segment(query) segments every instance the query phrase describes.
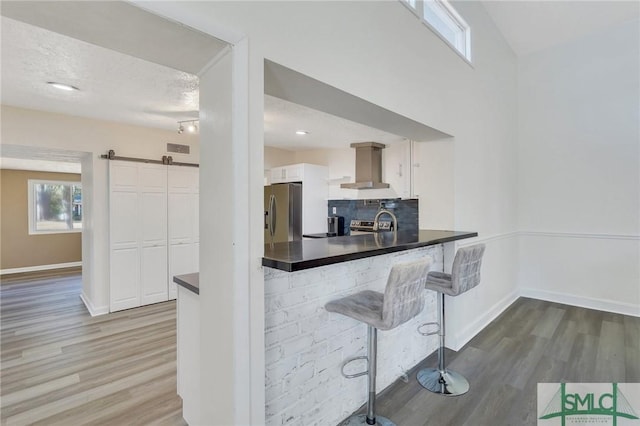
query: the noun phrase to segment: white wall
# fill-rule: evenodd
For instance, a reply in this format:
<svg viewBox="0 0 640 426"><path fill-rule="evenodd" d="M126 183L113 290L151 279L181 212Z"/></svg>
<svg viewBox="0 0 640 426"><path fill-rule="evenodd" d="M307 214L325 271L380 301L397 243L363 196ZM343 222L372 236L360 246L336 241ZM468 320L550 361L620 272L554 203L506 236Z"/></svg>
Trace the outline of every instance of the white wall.
<svg viewBox="0 0 640 426"><path fill-rule="evenodd" d="M454 182L454 144L452 139L441 140L423 143L414 143L413 165L414 175L414 192L419 201L419 225L421 229L454 229L454 199L455 195Z"/></svg>
<svg viewBox="0 0 640 426"><path fill-rule="evenodd" d="M239 203L245 203L245 197L237 197L240 180L237 175L242 173L241 167L234 166L238 148L232 143L231 90L230 82L232 61L232 54L227 54L213 67L200 77L201 120L202 152L203 163L200 171L201 191L200 213L202 218L200 228L202 236L215 236L215 238L201 238L201 254L200 265L201 285L199 299L201 306L200 324L212 325L201 327L201 391L200 416L196 416L195 424L205 424L215 418L219 424L235 424L233 411L236 387L241 384L236 381L234 365L235 346L241 336L234 336L233 320L237 310L243 309L242 305L235 305L234 300L236 291L235 284L239 278L235 263L239 260L237 252L240 235L235 231L242 222ZM233 221L205 220L214 211L233 213ZM210 393L211 384L218 381L228 384L226 392ZM228 185L206 185L205 182L228 182ZM225 207L221 210L221 200Z"/></svg>
<svg viewBox="0 0 640 426"><path fill-rule="evenodd" d="M448 325L447 345L455 349L461 347L518 297L517 268L517 126L517 100L516 59L479 2L456 2L455 6L472 28L472 46L473 68L450 67L449 73L442 77L445 81L443 89L450 91L446 97L456 102L447 112L449 118L453 120L452 139L440 142L443 146L433 146L432 151L442 155L444 172L447 160L453 162L453 205L444 205L433 218L446 226L447 209L453 210L453 228L457 230L478 231L479 238L462 242L459 246L482 242L487 245L483 263L481 285L467 293L447 301L448 311ZM450 175L443 173L442 183L432 181L431 186L440 184L444 188L451 184ZM421 193L421 186L417 183L416 191ZM452 252L446 262L453 261ZM443 203L447 203L447 197L442 197ZM429 184L423 191L428 193ZM452 149L445 144L454 144ZM454 150L452 156L448 149Z"/></svg>
<svg viewBox="0 0 640 426"><path fill-rule="evenodd" d="M263 280L255 270L263 244L262 220L264 155L262 127L263 113L263 62L266 58L400 114L455 136L454 203L454 228L478 231L488 246L483 272L485 279L473 295L460 296L449 312L453 346L467 337L455 335L461 324L483 325L495 315L515 296L516 284L517 243L513 234L516 224L516 69L514 56L479 3L455 3L461 14L473 29L474 67L470 66L418 21L413 14L397 1L372 2L201 2L145 3L145 7L163 11L165 15L214 34L240 33L246 35L249 47L248 96L234 99L241 103L248 99L250 170L248 186L250 245L250 297L235 300L239 310L249 306L258 308L245 317L251 324L251 348L259 348L264 342L253 332L264 327L263 309L259 304L264 295ZM238 386L223 380L208 383L212 395ZM252 353L252 375L264 375L264 359ZM237 317L228 317L226 323L210 324L212 334L228 329ZM237 410L265 410L256 402L250 407L243 407L239 398L234 401ZM200 252L203 258L216 256L216 246ZM234 167L246 165L246 158L232 158ZM234 337L243 338L247 332L235 327ZM234 368L250 367L236 359ZM244 286L243 281L238 280L225 285ZM254 387L245 391L259 392L264 390ZM203 210L201 217L213 212ZM202 235L203 242L212 236ZM261 423L256 416L253 423Z"/></svg>
<svg viewBox="0 0 640 426"><path fill-rule="evenodd" d="M639 174L640 136L639 131L640 53L639 24L637 20L601 31L575 41L524 57L519 63L519 221L523 234L521 238L519 281L527 295L595 308L640 315L640 183Z"/></svg>
<svg viewBox="0 0 640 426"><path fill-rule="evenodd" d="M82 157L82 172L83 194L85 201L83 239L83 299L93 314L107 313L109 308L108 223L108 162L98 157L113 148L119 156L150 158L160 160L163 155L171 155L176 161L189 162L199 162L198 136L180 135L172 131L154 129L52 113L18 108L2 105L2 144L23 147L25 152L56 149L84 153ZM166 153L166 142L171 142L190 145L191 155Z"/></svg>

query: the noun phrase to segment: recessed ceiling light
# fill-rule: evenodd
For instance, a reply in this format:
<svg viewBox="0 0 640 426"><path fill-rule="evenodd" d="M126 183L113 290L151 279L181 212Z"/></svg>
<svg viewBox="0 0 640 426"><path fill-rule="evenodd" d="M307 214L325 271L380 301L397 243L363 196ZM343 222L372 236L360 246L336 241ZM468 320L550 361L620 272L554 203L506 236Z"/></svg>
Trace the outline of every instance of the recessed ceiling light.
<svg viewBox="0 0 640 426"><path fill-rule="evenodd" d="M78 91L79 89L77 87L61 83L55 82L47 82L47 84L48 84L59 89L67 91Z"/></svg>
<svg viewBox="0 0 640 426"><path fill-rule="evenodd" d="M299 130L295 132L296 134L301 135L306 135L310 133L307 131L301 130Z"/></svg>

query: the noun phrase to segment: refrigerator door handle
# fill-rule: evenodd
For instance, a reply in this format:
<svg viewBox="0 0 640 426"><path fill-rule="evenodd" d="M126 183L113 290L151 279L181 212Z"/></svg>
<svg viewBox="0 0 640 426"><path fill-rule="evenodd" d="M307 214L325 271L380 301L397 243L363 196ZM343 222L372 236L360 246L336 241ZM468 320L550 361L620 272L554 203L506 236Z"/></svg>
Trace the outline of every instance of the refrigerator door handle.
<svg viewBox="0 0 640 426"><path fill-rule="evenodd" d="M269 229L271 237L273 237L275 233L276 229L276 217L277 213L276 204L276 199L275 195L271 194L269 204L269 208L270 224Z"/></svg>

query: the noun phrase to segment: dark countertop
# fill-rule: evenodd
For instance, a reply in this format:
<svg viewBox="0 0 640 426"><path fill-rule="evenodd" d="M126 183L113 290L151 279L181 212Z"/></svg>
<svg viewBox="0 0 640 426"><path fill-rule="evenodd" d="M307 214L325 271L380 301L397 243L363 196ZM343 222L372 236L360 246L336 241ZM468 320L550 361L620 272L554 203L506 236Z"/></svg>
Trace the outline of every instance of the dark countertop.
<svg viewBox="0 0 640 426"><path fill-rule="evenodd" d="M419 231L410 231L398 232L394 242L393 232L372 233L352 236L342 236L269 244L265 244L262 265L284 271L291 272L364 258L464 239L478 236L477 232L470 232L439 230L421 230Z"/></svg>
<svg viewBox="0 0 640 426"><path fill-rule="evenodd" d="M189 273L191 274L178 275L173 277L173 281L177 284L199 295L199 273Z"/></svg>
<svg viewBox="0 0 640 426"><path fill-rule="evenodd" d="M339 235L332 234L334 235L329 235L329 234L325 232L325 233L305 234L302 235L303 238L330 238L338 236Z"/></svg>

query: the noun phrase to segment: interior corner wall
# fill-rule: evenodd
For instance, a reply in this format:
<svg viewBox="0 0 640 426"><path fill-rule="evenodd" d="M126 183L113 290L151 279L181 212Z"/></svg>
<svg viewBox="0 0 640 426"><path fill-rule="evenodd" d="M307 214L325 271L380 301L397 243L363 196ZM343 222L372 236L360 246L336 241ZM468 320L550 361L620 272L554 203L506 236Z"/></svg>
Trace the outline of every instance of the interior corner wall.
<svg viewBox="0 0 640 426"><path fill-rule="evenodd" d="M454 229L479 231L481 237L474 241L487 241L488 253L483 269L483 283L480 290L447 312L453 330L462 325L472 324L475 328L465 330L469 334L484 326L507 305L516 290L517 239L513 235L517 221L516 150L516 58L479 2L454 2L460 13L473 29L473 67L467 64L398 1L338 2L157 2L147 7L161 9L166 16L181 22L187 20L200 26L201 30L223 28L245 35L250 47L248 86L250 103L249 134L249 150L263 156L263 134L252 133L263 127L263 67L265 58L397 113L455 136L454 192ZM248 191L235 195L252 200L250 213L251 287L258 287L263 281L255 272L264 235L261 228L262 209L263 164L257 164L258 176L250 175ZM341 407L341 389L336 389L337 404L324 407L322 412L314 412L314 421L323 422L354 407ZM252 353L251 366L236 360L225 367L264 369L264 358ZM212 392L239 388L232 381L218 380L209 383ZM297 407L286 406L273 418L284 421L303 421L291 417L289 410ZM251 328L264 330L264 319L259 311L251 315ZM230 332L227 324L212 325L209 345L215 341L215 334ZM237 308L245 308L251 301L237 299ZM234 337L243 338L243 331L234 326ZM224 244L212 242L212 249L225 250ZM204 208L201 217L211 214L216 210ZM215 303L203 305L203 310L216 307ZM264 411L264 405L256 404L254 409ZM212 236L202 235L203 241Z"/></svg>
<svg viewBox="0 0 640 426"><path fill-rule="evenodd" d="M108 187L108 162L99 157L110 149L114 149L119 156L160 159L165 155L172 155L177 162L199 162L199 135L176 134L178 132L150 128L47 112L26 109L1 105L1 136L3 145L19 147L21 152L28 157L29 152L48 151L69 151L82 154L82 176L84 205L83 230L83 299L93 314L107 313L109 308L109 246ZM191 154L166 153L166 142L171 142L190 145Z"/></svg>
<svg viewBox="0 0 640 426"><path fill-rule="evenodd" d="M519 180L520 268L519 279L524 295L602 310L640 315L640 163L640 29L638 19L520 59L518 72Z"/></svg>
<svg viewBox="0 0 640 426"><path fill-rule="evenodd" d="M480 2L454 2L454 6L472 28L472 49L473 67L458 68L443 79L456 105L447 111L447 115L456 124L450 133L455 137L438 142L445 145L434 149L440 149L443 159L453 161L451 172L444 162L442 186L453 188L453 197L441 196L444 203L437 217L444 226L453 211L453 229L478 232L479 238L457 242L456 248L478 243L486 244L482 268L482 280L479 286L466 293L447 301L447 335L447 345L457 351L518 298L519 292L517 278L518 245L517 228L517 64L516 58ZM431 186L439 184L432 181Z"/></svg>
<svg viewBox="0 0 640 426"><path fill-rule="evenodd" d="M82 232L42 234L29 235L28 197L28 180L33 179L57 181L71 181L80 182L82 175L67 173L58 173L3 169L0 173L0 182L1 186L0 195L0 243L1 247L0 270L5 270L73 263L82 261L81 238Z"/></svg>

